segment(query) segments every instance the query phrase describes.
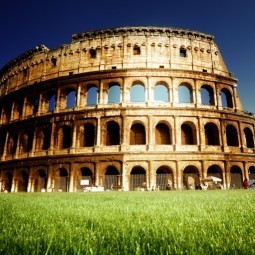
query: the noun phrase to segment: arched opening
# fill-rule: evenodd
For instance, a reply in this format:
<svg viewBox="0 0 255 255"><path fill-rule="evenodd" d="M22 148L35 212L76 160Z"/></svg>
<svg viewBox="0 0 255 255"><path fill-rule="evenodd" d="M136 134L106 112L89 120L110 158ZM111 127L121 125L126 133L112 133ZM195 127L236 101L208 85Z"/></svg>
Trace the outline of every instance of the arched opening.
<svg viewBox="0 0 255 255"><path fill-rule="evenodd" d="M117 83L111 83L109 84L108 95L108 104L115 103L119 103L120 101L120 85Z"/></svg>
<svg viewBox="0 0 255 255"><path fill-rule="evenodd" d="M143 85L140 84L136 84L131 87L130 97L130 101L133 102L145 102L145 89Z"/></svg>
<svg viewBox="0 0 255 255"><path fill-rule="evenodd" d="M163 166L159 168L158 168L156 172L156 187L160 189L158 190L170 190L174 189L173 179L173 175L169 168Z"/></svg>
<svg viewBox="0 0 255 255"><path fill-rule="evenodd" d="M64 168L60 168L56 173L54 180L54 191L64 192L68 191L68 176L69 178L67 170Z"/></svg>
<svg viewBox="0 0 255 255"><path fill-rule="evenodd" d="M12 174L11 172L7 172L4 176L2 182L3 180L2 188L4 191L11 192L12 182Z"/></svg>
<svg viewBox="0 0 255 255"><path fill-rule="evenodd" d="M106 141L106 145L110 146L113 145L119 145L120 143L120 132L118 123L117 123L113 121L109 121L108 123L107 121L107 130Z"/></svg>
<svg viewBox="0 0 255 255"><path fill-rule="evenodd" d="M82 190L86 188L87 187L92 187L94 184L94 179L93 174L90 168L86 167L82 167L84 168L81 168L79 174L76 187L77 187L77 190Z"/></svg>
<svg viewBox="0 0 255 255"><path fill-rule="evenodd" d="M55 110L56 102L56 94L53 94L49 96L48 103L48 111L51 112L49 111L54 111Z"/></svg>
<svg viewBox="0 0 255 255"><path fill-rule="evenodd" d="M183 187L186 189L200 189L200 184L199 173L198 169L194 166L186 166L183 172Z"/></svg>
<svg viewBox="0 0 255 255"><path fill-rule="evenodd" d="M65 125L61 127L60 128L58 132L58 147L59 149L63 149L70 148L72 145L72 128L69 126Z"/></svg>
<svg viewBox="0 0 255 255"><path fill-rule="evenodd" d="M36 150L48 150L50 148L51 134L51 129L49 128L42 128L42 129L40 128L37 133L36 140Z"/></svg>
<svg viewBox="0 0 255 255"><path fill-rule="evenodd" d="M207 145L211 145L215 146L220 145L219 137L219 133L217 125L213 123L208 123L204 126L205 136L205 144Z"/></svg>
<svg viewBox="0 0 255 255"><path fill-rule="evenodd" d="M246 127L244 130L245 137L246 147L249 148L254 148L254 137L252 132L251 129Z"/></svg>
<svg viewBox="0 0 255 255"><path fill-rule="evenodd" d="M95 144L95 129L94 125L90 123L86 123L84 126L84 147L93 147Z"/></svg>
<svg viewBox="0 0 255 255"><path fill-rule="evenodd" d="M159 84L155 86L154 95L154 101L157 102L169 102L169 96L168 89L165 85L161 85Z"/></svg>
<svg viewBox="0 0 255 255"><path fill-rule="evenodd" d="M27 116L31 115L35 115L38 111L39 107L39 100L38 96L32 95L34 96L27 97L26 102L26 114Z"/></svg>
<svg viewBox="0 0 255 255"><path fill-rule="evenodd" d="M16 151L17 141L17 137L18 137L16 133L12 132L14 133L10 132L8 136L7 143L7 154L8 156L13 155L14 155Z"/></svg>
<svg viewBox="0 0 255 255"><path fill-rule="evenodd" d="M105 190L114 189L122 188L121 187L121 177L119 171L113 166L108 166L105 175L105 181L104 186Z"/></svg>
<svg viewBox="0 0 255 255"><path fill-rule="evenodd" d="M232 96L229 90L225 88L224 87L221 91L221 97L222 107L233 108L233 105Z"/></svg>
<svg viewBox="0 0 255 255"><path fill-rule="evenodd" d="M240 167L235 165L236 166L232 166L230 170L230 177L231 181L230 184L230 188L235 188L239 189L243 187L242 172L241 168Z"/></svg>
<svg viewBox="0 0 255 255"><path fill-rule="evenodd" d="M27 192L28 180L28 175L27 171L21 171L18 179L18 191L21 192Z"/></svg>
<svg viewBox="0 0 255 255"><path fill-rule="evenodd" d="M87 95L87 105L97 105L98 101L98 88L94 85L90 85L88 86Z"/></svg>
<svg viewBox="0 0 255 255"><path fill-rule="evenodd" d="M47 183L47 175L45 170L41 169L37 171L37 175L35 176L34 185L34 190L35 192L39 192L43 189L47 190L46 189Z"/></svg>
<svg viewBox="0 0 255 255"><path fill-rule="evenodd" d="M130 133L130 145L139 145L146 144L146 135L144 126L141 124L137 123L132 125Z"/></svg>
<svg viewBox="0 0 255 255"><path fill-rule="evenodd" d="M196 136L195 129L193 132L193 129L190 124L186 123L185 123L181 125L181 139L182 145L192 145L196 144Z"/></svg>
<svg viewBox="0 0 255 255"><path fill-rule="evenodd" d="M20 153L26 153L31 151L32 149L32 143L33 135L33 131L27 131L29 132L25 132L21 134L20 139Z"/></svg>
<svg viewBox="0 0 255 255"><path fill-rule="evenodd" d="M156 144L160 145L164 145L171 144L171 140L169 128L166 124L160 123L158 124L157 125L155 131L156 129L155 139L156 137Z"/></svg>
<svg viewBox="0 0 255 255"><path fill-rule="evenodd" d="M213 165L209 167L207 171L207 176L213 176L219 178L223 180L223 176L221 168L217 165Z"/></svg>
<svg viewBox="0 0 255 255"><path fill-rule="evenodd" d="M226 129L227 145L230 146L237 146L237 147L239 146L238 135L236 128L232 125L227 125Z"/></svg>
<svg viewBox="0 0 255 255"><path fill-rule="evenodd" d="M178 89L178 93L179 103L193 103L193 99L192 92L191 88L189 84L183 84L179 85Z"/></svg>
<svg viewBox="0 0 255 255"><path fill-rule="evenodd" d="M146 172L142 167L138 166L133 168L130 174L130 190L140 190L141 188L145 188L147 187L146 178Z"/></svg>
<svg viewBox="0 0 255 255"><path fill-rule="evenodd" d="M8 102L4 102L3 110L2 115L2 121L3 123L7 123L9 122L11 117L12 104L9 100Z"/></svg>
<svg viewBox="0 0 255 255"><path fill-rule="evenodd" d="M74 108L76 105L76 91L74 89L70 89L72 90L67 91L66 100L66 108Z"/></svg>
<svg viewBox="0 0 255 255"><path fill-rule="evenodd" d="M255 180L255 166L250 166L249 169L249 179L251 180Z"/></svg>
<svg viewBox="0 0 255 255"><path fill-rule="evenodd" d="M18 119L22 116L23 104L23 100L17 99L19 100L15 100L14 102L13 111L13 119Z"/></svg>
<svg viewBox="0 0 255 255"><path fill-rule="evenodd" d="M4 151L5 144L7 132L6 131L1 129L0 132L0 155L3 155Z"/></svg>
<svg viewBox="0 0 255 255"><path fill-rule="evenodd" d="M214 98L214 92L211 86L207 85L203 85L201 88L201 101L203 105L215 105Z"/></svg>

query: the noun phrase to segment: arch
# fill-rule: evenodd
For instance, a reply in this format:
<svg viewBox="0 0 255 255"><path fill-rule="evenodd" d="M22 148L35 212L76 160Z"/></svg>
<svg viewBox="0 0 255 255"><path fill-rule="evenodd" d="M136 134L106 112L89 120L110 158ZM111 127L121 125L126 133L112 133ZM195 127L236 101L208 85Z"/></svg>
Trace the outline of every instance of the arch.
<svg viewBox="0 0 255 255"><path fill-rule="evenodd" d="M28 180L29 176L28 178L28 174L27 171L23 170L19 173L18 180L18 191L21 192L27 192Z"/></svg>
<svg viewBox="0 0 255 255"><path fill-rule="evenodd" d="M86 104L89 105L97 105L98 101L98 90L97 86L93 85L88 85L87 94L87 100Z"/></svg>
<svg viewBox="0 0 255 255"><path fill-rule="evenodd" d="M205 144L207 145L211 145L215 146L220 145L219 136L219 131L217 125L213 123L208 123L204 126L205 138Z"/></svg>
<svg viewBox="0 0 255 255"><path fill-rule="evenodd" d="M39 129L36 136L36 150L48 150L50 148L51 134L51 129L49 128L39 128Z"/></svg>
<svg viewBox="0 0 255 255"><path fill-rule="evenodd" d="M213 176L219 178L223 180L223 173L221 168L217 165L211 165L207 170L207 176Z"/></svg>
<svg viewBox="0 0 255 255"><path fill-rule="evenodd" d="M105 173L105 181L104 186L105 190L110 189L115 189L115 187L120 187L121 185L121 180L119 171L113 166L108 166Z"/></svg>
<svg viewBox="0 0 255 255"><path fill-rule="evenodd" d="M108 104L115 103L119 103L120 101L120 96L121 92L120 89L120 85L117 83L111 83L109 84L108 95Z"/></svg>
<svg viewBox="0 0 255 255"><path fill-rule="evenodd" d="M58 131L58 147L59 149L63 149L70 148L72 145L72 130L71 126L65 125L64 125L60 127Z"/></svg>
<svg viewBox="0 0 255 255"><path fill-rule="evenodd" d="M199 189L200 187L199 171L198 170L195 166L190 165L190 166L185 167L184 171L183 172L183 187L187 189Z"/></svg>
<svg viewBox="0 0 255 255"><path fill-rule="evenodd" d="M33 136L33 132L31 129L30 131L24 132L21 134L20 139L20 153L26 153L31 151L32 149Z"/></svg>
<svg viewBox="0 0 255 255"><path fill-rule="evenodd" d="M154 101L159 102L169 102L169 96L168 89L165 85L159 84L158 83L155 87L154 94Z"/></svg>
<svg viewBox="0 0 255 255"><path fill-rule="evenodd" d="M192 89L191 88L190 84L184 83L183 83L179 85L178 90L178 95L179 103L193 103Z"/></svg>
<svg viewBox="0 0 255 255"><path fill-rule="evenodd" d="M239 189L243 187L242 172L241 168L239 166L235 165L231 167L230 172L230 188L237 188Z"/></svg>
<svg viewBox="0 0 255 255"><path fill-rule="evenodd" d="M239 146L238 135L236 128L232 125L227 125L226 129L227 145L230 146L237 146L237 147Z"/></svg>
<svg viewBox="0 0 255 255"><path fill-rule="evenodd" d="M254 148L254 137L252 132L250 128L246 127L245 129L244 127L244 131L246 146L248 148Z"/></svg>
<svg viewBox="0 0 255 255"><path fill-rule="evenodd" d="M130 101L133 102L145 102L145 89L143 85L141 84L135 84L133 85L132 85L130 93Z"/></svg>
<svg viewBox="0 0 255 255"><path fill-rule="evenodd" d="M107 130L106 141L106 145L119 145L120 143L120 129L118 123L117 123L114 121L110 121L108 122L107 123Z"/></svg>
<svg viewBox="0 0 255 255"><path fill-rule="evenodd" d="M221 89L221 97L222 107L234 108L233 107L233 103L232 96L231 92L226 88L222 88L224 89Z"/></svg>
<svg viewBox="0 0 255 255"><path fill-rule="evenodd" d="M76 90L74 89L70 89L67 91L66 100L66 108L74 108L76 105Z"/></svg>
<svg viewBox="0 0 255 255"><path fill-rule="evenodd" d="M23 100L19 99L14 101L13 112L13 119L17 119L21 117L22 116L23 106Z"/></svg>
<svg viewBox="0 0 255 255"><path fill-rule="evenodd" d="M54 180L54 191L64 191L64 192L68 191L68 177L69 179L68 171L64 168L59 168L57 172L56 173Z"/></svg>
<svg viewBox="0 0 255 255"><path fill-rule="evenodd" d="M3 155L5 146L6 138L7 133L6 130L1 129L0 132L0 155Z"/></svg>
<svg viewBox="0 0 255 255"><path fill-rule="evenodd" d="M48 98L48 111L54 111L56 106L56 94L51 94Z"/></svg>
<svg viewBox="0 0 255 255"><path fill-rule="evenodd" d="M192 124L188 123L183 123L181 126L181 139L182 145L192 145L196 144L196 133L195 128L193 122Z"/></svg>
<svg viewBox="0 0 255 255"><path fill-rule="evenodd" d="M94 176L90 168L86 167L82 167L79 172L78 177L78 179L76 185L77 190L83 190L87 187L90 187L94 185Z"/></svg>
<svg viewBox="0 0 255 255"><path fill-rule="evenodd" d="M86 147L93 147L95 144L95 126L91 123L85 123L84 126L84 141L83 146Z"/></svg>
<svg viewBox="0 0 255 255"><path fill-rule="evenodd" d="M201 88L201 101L203 105L215 105L214 96L214 92L212 87L208 85L203 85Z"/></svg>
<svg viewBox="0 0 255 255"><path fill-rule="evenodd" d="M10 132L8 136L7 143L7 155L14 155L16 151L17 143L17 135L16 133L12 133Z"/></svg>
<svg viewBox="0 0 255 255"><path fill-rule="evenodd" d="M2 115L2 119L3 123L8 123L10 121L11 117L11 113L12 105L11 101L6 101L8 102L4 102L3 110Z"/></svg>
<svg viewBox="0 0 255 255"><path fill-rule="evenodd" d="M11 192L12 183L12 179L13 177L12 173L8 171L8 173L7 171L3 177L2 182L3 182L2 184L2 188L4 191Z"/></svg>
<svg viewBox="0 0 255 255"><path fill-rule="evenodd" d="M164 145L171 144L171 139L169 127L165 124L164 123L161 123L157 124L157 125L155 129L156 135L155 133L155 138L156 142L154 143L161 145L166 144Z"/></svg>
<svg viewBox="0 0 255 255"><path fill-rule="evenodd" d="M173 181L173 176L172 172L169 168L165 166L160 166L156 171L156 187L160 189L158 190L170 190L174 188Z"/></svg>
<svg viewBox="0 0 255 255"><path fill-rule="evenodd" d="M34 190L35 192L39 192L43 189L47 190L46 189L47 185L47 174L45 170L43 169L39 169L37 172L36 177L35 175L34 186Z"/></svg>
<svg viewBox="0 0 255 255"><path fill-rule="evenodd" d="M33 95L29 97L27 97L26 102L26 114L27 116L31 115L35 115L38 111L39 107L39 96L37 95Z"/></svg>
<svg viewBox="0 0 255 255"><path fill-rule="evenodd" d="M252 178L254 181L255 177L255 166L250 166L248 171L249 173L249 177L250 181Z"/></svg>
<svg viewBox="0 0 255 255"><path fill-rule="evenodd" d="M147 187L146 178L146 172L143 167L137 166L132 168L130 175L130 190L140 190L141 188L145 188Z"/></svg>
<svg viewBox="0 0 255 255"><path fill-rule="evenodd" d="M142 124L138 123L134 123L136 124L133 124L130 130L130 145L139 145L146 144L146 137L145 128Z"/></svg>

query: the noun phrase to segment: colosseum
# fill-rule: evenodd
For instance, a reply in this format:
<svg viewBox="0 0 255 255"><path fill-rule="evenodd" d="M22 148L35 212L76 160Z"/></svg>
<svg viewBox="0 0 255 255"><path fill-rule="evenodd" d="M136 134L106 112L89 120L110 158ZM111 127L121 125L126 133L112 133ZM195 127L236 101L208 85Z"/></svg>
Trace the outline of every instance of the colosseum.
<svg viewBox="0 0 255 255"><path fill-rule="evenodd" d="M195 31L165 27L121 27L74 34L71 43L62 45L55 49L49 49L43 45L33 48L7 63L0 71L0 190L7 192L56 192L60 191L75 192L86 190L125 190L150 189L168 190L195 189L199 188L202 180L209 176L220 178L219 188L242 188L243 179L255 179L255 164L254 143L255 121L253 114L243 110L237 91L237 80L227 68L212 35Z"/></svg>

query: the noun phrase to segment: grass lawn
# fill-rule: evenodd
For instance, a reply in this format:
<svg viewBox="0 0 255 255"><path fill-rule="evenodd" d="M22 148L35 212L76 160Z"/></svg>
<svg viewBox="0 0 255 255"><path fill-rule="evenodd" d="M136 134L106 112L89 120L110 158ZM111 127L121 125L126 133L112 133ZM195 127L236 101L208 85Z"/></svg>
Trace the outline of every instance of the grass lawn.
<svg viewBox="0 0 255 255"><path fill-rule="evenodd" d="M124 192L52 193L32 193L0 194L0 254L69 254L93 254L97 255L132 254L156 255L177 254L255 254L255 190L218 190L208 191L179 191L157 192Z"/></svg>

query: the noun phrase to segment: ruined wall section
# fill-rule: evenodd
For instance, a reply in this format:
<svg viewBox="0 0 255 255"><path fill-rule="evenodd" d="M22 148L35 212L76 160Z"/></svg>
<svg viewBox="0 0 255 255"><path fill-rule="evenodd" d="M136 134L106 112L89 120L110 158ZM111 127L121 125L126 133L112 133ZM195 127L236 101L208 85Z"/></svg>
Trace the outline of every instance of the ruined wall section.
<svg viewBox="0 0 255 255"><path fill-rule="evenodd" d="M37 52L18 59L0 70L0 96L16 89L43 81L70 75L98 71L116 69L158 68L184 70L212 73L227 77L233 77L228 71L221 56L219 49L213 40L213 36L187 30L177 30L153 28L125 28L117 30L115 29L104 31L104 30L93 33L86 33L73 35L73 41L69 44L63 45L55 49L49 50L44 46L43 50ZM186 57L179 56L182 49Z"/></svg>

